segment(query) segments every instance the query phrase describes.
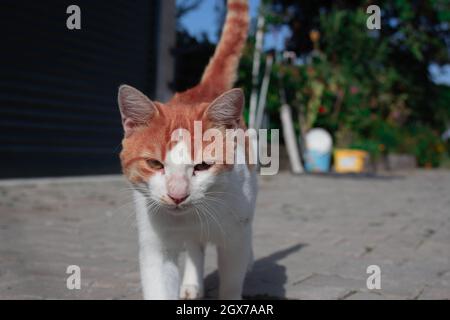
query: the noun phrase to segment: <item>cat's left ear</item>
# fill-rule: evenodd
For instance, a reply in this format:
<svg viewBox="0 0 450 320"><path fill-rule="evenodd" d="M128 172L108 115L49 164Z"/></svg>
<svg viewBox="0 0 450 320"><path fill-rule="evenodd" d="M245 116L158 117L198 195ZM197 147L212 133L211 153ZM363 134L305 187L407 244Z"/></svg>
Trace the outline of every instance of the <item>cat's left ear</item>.
<svg viewBox="0 0 450 320"><path fill-rule="evenodd" d="M137 128L147 125L150 120L158 113L158 109L152 101L140 91L128 85L122 85L119 87L118 98L118 102L122 118L122 122L125 134L125 137L129 137Z"/></svg>
<svg viewBox="0 0 450 320"><path fill-rule="evenodd" d="M245 100L244 94L242 89L231 89L220 96L209 105L205 112L204 116L218 126L225 126L229 128L231 127L233 128L237 127L241 118Z"/></svg>

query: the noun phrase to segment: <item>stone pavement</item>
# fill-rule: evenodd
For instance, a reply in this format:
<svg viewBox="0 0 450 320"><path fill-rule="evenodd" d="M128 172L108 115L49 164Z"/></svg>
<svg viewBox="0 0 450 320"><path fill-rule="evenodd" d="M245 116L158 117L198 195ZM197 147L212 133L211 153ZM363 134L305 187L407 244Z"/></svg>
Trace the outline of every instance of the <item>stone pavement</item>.
<svg viewBox="0 0 450 320"><path fill-rule="evenodd" d="M254 228L255 264L246 281L245 296L249 298L328 299L450 299L450 171L415 171L396 176L374 177L295 176L286 173L262 178ZM132 199L126 183L118 176L72 179L0 181L0 299L140 299L136 230L131 204ZM217 290L217 277L214 250L207 250L207 295L214 298ZM66 289L67 265L79 265L81 269L81 290ZM381 270L381 290L367 290L368 265L378 265Z"/></svg>

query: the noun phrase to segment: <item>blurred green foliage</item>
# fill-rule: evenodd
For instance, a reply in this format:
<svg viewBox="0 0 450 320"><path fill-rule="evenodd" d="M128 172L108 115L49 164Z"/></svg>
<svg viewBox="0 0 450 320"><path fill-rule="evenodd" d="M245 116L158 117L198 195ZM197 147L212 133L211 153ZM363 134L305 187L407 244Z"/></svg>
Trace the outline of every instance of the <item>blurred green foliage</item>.
<svg viewBox="0 0 450 320"><path fill-rule="evenodd" d="M280 105L280 83L285 87L289 102L298 111L298 127L304 132L313 127L322 127L331 132L338 147L360 148L368 151L375 158L387 153L408 153L416 156L419 164L423 166L438 166L442 156L449 147L441 141L440 134L450 126L450 87L437 85L430 80L429 67L431 63L442 64L449 63L449 32L450 2L441 0L420 1L414 2L401 0L379 1L382 13L382 30L368 30L366 9L370 1L312 1L274 0L265 2L264 12L269 23L267 31L285 24L291 28L292 36L286 43L287 49L295 51L299 58L295 65L275 64L268 96L267 109L271 120L270 127L279 127L278 112ZM238 85L245 87L248 94L251 87L251 70L254 39L250 39L242 60Z"/></svg>

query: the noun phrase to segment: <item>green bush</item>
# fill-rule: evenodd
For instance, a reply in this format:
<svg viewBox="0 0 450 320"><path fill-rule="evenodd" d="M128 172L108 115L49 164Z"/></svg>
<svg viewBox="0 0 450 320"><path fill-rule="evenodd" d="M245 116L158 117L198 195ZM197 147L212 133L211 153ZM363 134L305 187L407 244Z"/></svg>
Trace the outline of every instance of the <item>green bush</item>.
<svg viewBox="0 0 450 320"><path fill-rule="evenodd" d="M279 127L278 111L280 106L280 82L285 87L289 104L293 107L298 116L297 129L303 133L313 127L323 127L332 134L337 147L362 149L368 151L374 159L385 153L408 153L416 156L419 166L437 167L449 146L441 142L439 132L443 132L450 123L450 87L436 85L429 79L428 68L430 63L438 58L442 62L449 61L448 50L437 36L415 28L414 24L423 22L421 15L431 15L440 10L431 2L425 0L426 12L417 11L408 1L382 2L386 14L398 19L398 26L383 25L383 32L369 32L366 26L365 2L340 8L339 4L319 3L317 7L323 6L328 9L311 12L315 17L308 17L306 23L315 23L318 30L311 35L312 42L308 45L301 43L299 50L310 47L309 52L301 56L301 62L293 66L282 65L279 58L274 66L267 104L267 111L271 120L270 128ZM250 44L243 57L239 85L246 87L246 93L251 91L251 64L253 51ZM281 6L269 7L268 15L275 13L276 18L267 19L275 24L283 23L281 8L303 6L302 2L280 0ZM290 25L294 26L295 18L290 17ZM404 38L396 38L396 34L402 34Z"/></svg>

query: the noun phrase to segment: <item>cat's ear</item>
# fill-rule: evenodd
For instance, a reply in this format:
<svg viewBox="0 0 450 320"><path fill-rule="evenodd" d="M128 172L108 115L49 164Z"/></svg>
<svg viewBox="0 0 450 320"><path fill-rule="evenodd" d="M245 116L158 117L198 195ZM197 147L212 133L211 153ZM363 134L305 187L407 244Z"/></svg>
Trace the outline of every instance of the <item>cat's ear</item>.
<svg viewBox="0 0 450 320"><path fill-rule="evenodd" d="M118 102L122 118L122 122L125 134L125 137L130 136L138 127L147 125L149 120L157 114L158 110L154 103L140 91L128 85L120 85L118 93Z"/></svg>
<svg viewBox="0 0 450 320"><path fill-rule="evenodd" d="M231 89L220 96L211 103L206 110L205 115L207 119L211 121L216 125L220 126L233 127L233 128L237 127L241 118L245 100L244 94L241 89Z"/></svg>

